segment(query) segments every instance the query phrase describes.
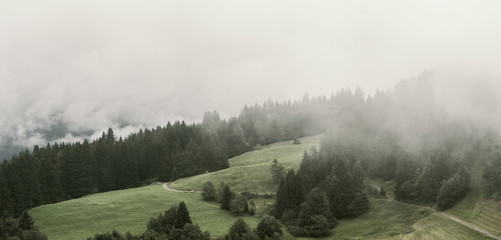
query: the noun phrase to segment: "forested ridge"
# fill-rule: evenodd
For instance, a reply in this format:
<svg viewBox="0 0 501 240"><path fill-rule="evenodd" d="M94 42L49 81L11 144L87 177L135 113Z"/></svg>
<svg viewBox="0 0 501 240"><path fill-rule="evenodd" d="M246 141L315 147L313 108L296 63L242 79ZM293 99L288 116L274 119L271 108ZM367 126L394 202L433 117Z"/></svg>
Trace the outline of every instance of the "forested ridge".
<svg viewBox="0 0 501 240"><path fill-rule="evenodd" d="M221 119L217 112L207 112L204 116L202 123L187 124L183 121L169 122L164 126L151 129L143 129L125 138L117 138L111 128L99 138L91 142L86 140L82 142L48 144L44 147L35 146L32 151L26 149L10 159L1 163L0 172L0 211L8 211L17 216L24 210L44 204L53 203L94 193L135 187L149 183L154 179L161 181L171 181L179 178L221 169L229 167L227 159L251 150L256 146L323 132L326 124L320 124L320 117L314 112L325 113L316 109L322 106L327 106L328 100L324 97L311 99L306 95L302 101L277 103L270 100L261 105L245 106L238 117Z"/></svg>
<svg viewBox="0 0 501 240"><path fill-rule="evenodd" d="M135 187L157 180L167 181L228 167L228 159L260 146L283 140L291 140L308 135L324 133L319 149L306 149L299 170L289 170L279 181L275 207L270 213L286 225L291 233L297 236L326 236L336 223L336 219L355 217L368 210L366 177L380 178L394 183L394 192L398 200L420 203L434 203L440 211L454 206L469 190L473 165L479 161L483 163L482 180L482 192L485 197L499 199L501 195L501 150L498 130L494 126L451 115L435 96L433 78L426 73L416 79L401 81L392 90L376 92L373 96L365 96L361 88L354 91L344 88L328 97L310 98L307 94L301 101L277 103L270 100L261 105L245 106L238 117L221 119L217 112L207 112L201 123L169 122L166 126L142 130L124 138L115 138L112 128L92 142L62 143L49 144L45 147L35 146L32 151L26 150L0 165L0 211L8 211L19 217L23 210L36 206L79 197L93 193Z"/></svg>

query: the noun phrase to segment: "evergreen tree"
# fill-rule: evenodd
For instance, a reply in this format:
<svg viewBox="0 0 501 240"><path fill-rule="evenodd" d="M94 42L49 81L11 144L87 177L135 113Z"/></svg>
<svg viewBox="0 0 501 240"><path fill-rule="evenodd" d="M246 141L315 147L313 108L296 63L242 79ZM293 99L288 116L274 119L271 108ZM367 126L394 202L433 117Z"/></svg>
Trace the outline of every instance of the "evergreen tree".
<svg viewBox="0 0 501 240"><path fill-rule="evenodd" d="M183 200L182 202L179 203L176 216L175 227L178 228L183 228L184 225L188 223L192 223L190 215L187 209L186 205Z"/></svg>
<svg viewBox="0 0 501 240"><path fill-rule="evenodd" d="M234 197L231 202L231 206L230 207L231 211L234 216L242 216L246 213L248 213L248 209L247 198L241 194L237 193Z"/></svg>
<svg viewBox="0 0 501 240"><path fill-rule="evenodd" d="M284 177L285 173L285 168L279 163L277 159L274 159L272 164L270 168L270 172L272 176L273 181L277 183L279 183L282 178Z"/></svg>
<svg viewBox="0 0 501 240"><path fill-rule="evenodd" d="M11 204L10 191L8 187L6 179L4 177L2 170L2 168L0 168L0 212L9 211L11 211Z"/></svg>
<svg viewBox="0 0 501 240"><path fill-rule="evenodd" d="M203 199L206 201L212 201L216 199L216 194L217 196L216 190L212 182L208 181L203 185L202 192L201 194Z"/></svg>
<svg viewBox="0 0 501 240"><path fill-rule="evenodd" d="M336 221L331 213L327 196L323 190L319 188L314 188L306 197L306 201L301 204L300 217L300 224L302 227L315 225L314 219L312 217L316 215L320 215L324 216L327 220L329 224L330 228L331 228L335 225Z"/></svg>
<svg viewBox="0 0 501 240"><path fill-rule="evenodd" d="M247 223L241 218L238 218L232 225L229 230L229 234L228 232L229 239L234 240L250 240L259 239L254 234Z"/></svg>
<svg viewBox="0 0 501 240"><path fill-rule="evenodd" d="M19 219L19 228L23 230L30 230L34 228L34 223L31 217L28 213L27 211L23 211L23 213Z"/></svg>
<svg viewBox="0 0 501 240"><path fill-rule="evenodd" d="M273 217L271 216L264 216L258 224L256 230L256 232L257 236L261 239L280 239L283 234L280 223Z"/></svg>
<svg viewBox="0 0 501 240"><path fill-rule="evenodd" d="M231 206L231 202L233 198L233 194L228 186L225 186L225 187L222 194L221 203L221 209L226 210L230 210Z"/></svg>

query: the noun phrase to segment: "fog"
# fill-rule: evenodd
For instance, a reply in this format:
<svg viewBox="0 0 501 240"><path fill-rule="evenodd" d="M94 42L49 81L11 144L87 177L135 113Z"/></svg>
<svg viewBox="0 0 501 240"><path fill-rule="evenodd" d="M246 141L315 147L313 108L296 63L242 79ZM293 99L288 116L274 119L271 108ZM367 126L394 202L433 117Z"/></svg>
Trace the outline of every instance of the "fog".
<svg viewBox="0 0 501 240"><path fill-rule="evenodd" d="M497 99L501 61L501 15L497 14L501 4L497 1L217 1L50 1L1 1L0 10L0 145L9 144L26 147L51 141L77 141L83 137L94 138L110 126L123 136L140 128L165 125L167 121L184 120L189 123L200 121L205 111L217 110L223 117L236 116L244 104L260 103L268 99L278 100L299 99L307 92L311 96L328 95L340 88L361 87L370 95L378 89L389 89L402 79L411 78L431 69L437 78L436 97L453 115L480 119L496 124L498 109L493 99ZM487 91L492 98L470 92L476 88ZM478 84L478 80L485 80L486 84ZM57 139L48 139L51 134Z"/></svg>

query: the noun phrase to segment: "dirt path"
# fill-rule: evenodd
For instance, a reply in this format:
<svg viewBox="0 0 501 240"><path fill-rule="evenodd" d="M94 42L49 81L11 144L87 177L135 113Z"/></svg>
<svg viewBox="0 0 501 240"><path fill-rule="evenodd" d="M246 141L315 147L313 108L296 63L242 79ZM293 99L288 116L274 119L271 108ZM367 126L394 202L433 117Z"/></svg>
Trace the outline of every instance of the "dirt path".
<svg viewBox="0 0 501 240"><path fill-rule="evenodd" d="M162 186L165 190L175 192L193 193L201 193L201 191L189 191L177 190L169 188L168 183L163 183Z"/></svg>
<svg viewBox="0 0 501 240"><path fill-rule="evenodd" d="M462 220L455 217L446 213L435 210L437 209L429 208L433 211L451 220L463 225L464 226L481 233L490 237L494 239L501 240L501 237L493 234L480 228ZM394 200L387 192L386 196L389 202L394 202L404 204L408 204L410 203L405 203ZM380 189L371 179L370 184L374 187L379 191L380 191ZM419 205L409 204L412 205L420 207L424 207Z"/></svg>

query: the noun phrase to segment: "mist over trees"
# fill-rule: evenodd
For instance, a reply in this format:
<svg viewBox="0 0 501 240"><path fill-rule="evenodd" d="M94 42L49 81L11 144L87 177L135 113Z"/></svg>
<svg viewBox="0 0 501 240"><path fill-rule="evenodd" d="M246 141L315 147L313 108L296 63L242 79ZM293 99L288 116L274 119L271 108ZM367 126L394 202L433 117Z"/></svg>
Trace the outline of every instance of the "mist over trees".
<svg viewBox="0 0 501 240"><path fill-rule="evenodd" d="M335 218L354 216L364 211L365 202L361 183L365 175L395 181L395 194L399 200L422 202L438 202L442 209L451 206L465 195L468 190L472 168L479 161L483 167L483 193L485 197L500 198L500 177L499 137L496 129L475 119L459 118L450 113L438 97L431 74L426 73L415 79L402 81L391 90L377 92L372 96L366 96L361 89L340 89L330 96L310 97L306 94L301 101L274 102L270 100L260 105L244 106L239 116L222 120L217 112L207 112L201 123L169 122L164 126L151 129L143 129L124 138L117 139L111 128L96 140L72 143L54 143L43 147L35 146L32 151L25 150L0 165L0 210L6 210L18 216L26 209L43 204L53 203L94 193L140 186L154 180L167 181L229 167L227 159L251 150L255 147L283 140L292 140L302 136L325 133L320 148L306 152L299 171L287 173L280 183L279 193L301 182L302 187L290 193L292 198L277 206L276 217L297 216L308 193L316 187L323 189L331 204L329 208ZM356 199L361 200L350 206L329 192L333 188L348 193L346 201ZM348 184L351 189L342 189Z"/></svg>

